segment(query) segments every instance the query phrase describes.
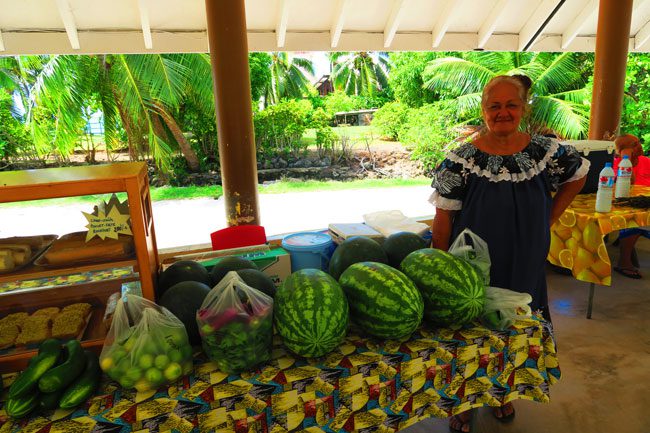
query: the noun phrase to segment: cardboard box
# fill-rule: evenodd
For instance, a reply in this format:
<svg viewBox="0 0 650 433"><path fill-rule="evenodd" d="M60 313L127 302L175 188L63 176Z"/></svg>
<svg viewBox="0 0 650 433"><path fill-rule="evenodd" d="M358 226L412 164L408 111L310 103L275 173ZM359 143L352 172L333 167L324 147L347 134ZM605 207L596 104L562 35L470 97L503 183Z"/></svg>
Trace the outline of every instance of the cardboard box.
<svg viewBox="0 0 650 433"><path fill-rule="evenodd" d="M227 256L238 256L250 260L255 263L260 270L265 274L270 277L277 286L283 282L291 273L291 267L290 254L282 248L275 248L271 249L268 247L236 254L230 254ZM205 260L197 260L210 270L217 263L226 256L222 256ZM222 253L227 250L223 250L219 252Z"/></svg>

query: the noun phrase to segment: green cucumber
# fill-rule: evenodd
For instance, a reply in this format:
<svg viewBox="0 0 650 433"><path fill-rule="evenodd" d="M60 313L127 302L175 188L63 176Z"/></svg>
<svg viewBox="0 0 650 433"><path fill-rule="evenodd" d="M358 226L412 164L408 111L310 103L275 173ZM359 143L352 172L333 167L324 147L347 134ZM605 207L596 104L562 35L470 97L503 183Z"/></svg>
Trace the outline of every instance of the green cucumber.
<svg viewBox="0 0 650 433"><path fill-rule="evenodd" d="M13 418L21 418L27 415L31 412L38 406L39 402L40 393L35 391L26 395L18 397L11 397L6 401L5 410L8 415Z"/></svg>
<svg viewBox="0 0 650 433"><path fill-rule="evenodd" d="M95 352L87 350L84 352L86 363L85 371L69 386L65 390L59 402L59 406L64 409L69 409L77 406L88 399L94 393L98 386L101 375L101 370L99 364L99 359Z"/></svg>
<svg viewBox="0 0 650 433"><path fill-rule="evenodd" d="M59 406L59 402L64 391L60 390L50 393L42 393L41 398L39 402L39 409L44 411L57 409Z"/></svg>
<svg viewBox="0 0 650 433"><path fill-rule="evenodd" d="M39 380L56 362L62 350L60 341L55 339L47 339L40 344L38 355L36 355L34 360L30 360L29 365L16 379L11 386L9 392L10 399L25 396L29 394L36 387Z"/></svg>
<svg viewBox="0 0 650 433"><path fill-rule="evenodd" d="M85 362L84 350L78 340L71 340L64 344L64 350L66 354L65 361L61 364L51 369L41 376L37 383L40 390L45 393L51 393L62 389L69 385L83 370Z"/></svg>

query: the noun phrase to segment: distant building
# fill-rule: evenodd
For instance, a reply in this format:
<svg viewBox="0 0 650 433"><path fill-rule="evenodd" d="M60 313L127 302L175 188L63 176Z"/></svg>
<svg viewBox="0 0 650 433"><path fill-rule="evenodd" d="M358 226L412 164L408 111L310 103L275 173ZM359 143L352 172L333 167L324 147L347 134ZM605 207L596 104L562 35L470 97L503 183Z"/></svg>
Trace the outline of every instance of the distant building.
<svg viewBox="0 0 650 433"><path fill-rule="evenodd" d="M323 75L314 85L318 91L320 96L325 96L335 91L332 83L330 79L330 75Z"/></svg>
<svg viewBox="0 0 650 433"><path fill-rule="evenodd" d="M344 112L339 112L335 113L335 124L340 125L345 124L353 126L366 126L371 124L374 114L378 110L375 108L371 109L361 110L354 111Z"/></svg>

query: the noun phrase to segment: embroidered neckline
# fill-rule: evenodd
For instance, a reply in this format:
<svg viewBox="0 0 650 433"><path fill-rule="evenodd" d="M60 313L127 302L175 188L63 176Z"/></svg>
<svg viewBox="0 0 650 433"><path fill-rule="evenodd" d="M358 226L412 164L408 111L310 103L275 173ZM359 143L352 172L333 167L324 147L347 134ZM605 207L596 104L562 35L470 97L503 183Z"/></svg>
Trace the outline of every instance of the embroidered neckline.
<svg viewBox="0 0 650 433"><path fill-rule="evenodd" d="M479 176L484 177L493 182L505 181L519 182L528 180L541 173L546 167L548 162L558 150L559 144L557 140L541 136L533 136L527 146L521 151L511 155L496 155L483 152L471 143L466 143L449 153L447 157L451 161L459 164L466 170Z"/></svg>

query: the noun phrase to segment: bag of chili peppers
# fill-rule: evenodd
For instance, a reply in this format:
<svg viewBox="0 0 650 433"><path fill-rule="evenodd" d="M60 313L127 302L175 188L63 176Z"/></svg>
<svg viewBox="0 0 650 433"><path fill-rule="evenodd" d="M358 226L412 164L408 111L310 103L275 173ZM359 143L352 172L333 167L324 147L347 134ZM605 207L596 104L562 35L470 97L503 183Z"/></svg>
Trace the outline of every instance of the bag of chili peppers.
<svg viewBox="0 0 650 433"><path fill-rule="evenodd" d="M235 271L231 271L209 292L197 314L197 321L204 351L209 358L217 364L220 370L229 374L236 374L250 370L271 358L273 331L273 298L247 285Z"/></svg>

